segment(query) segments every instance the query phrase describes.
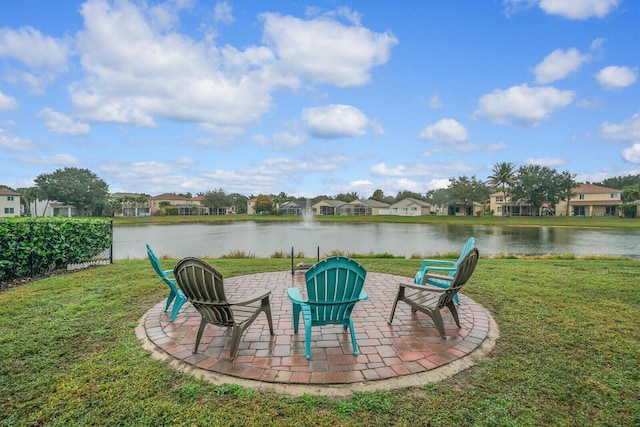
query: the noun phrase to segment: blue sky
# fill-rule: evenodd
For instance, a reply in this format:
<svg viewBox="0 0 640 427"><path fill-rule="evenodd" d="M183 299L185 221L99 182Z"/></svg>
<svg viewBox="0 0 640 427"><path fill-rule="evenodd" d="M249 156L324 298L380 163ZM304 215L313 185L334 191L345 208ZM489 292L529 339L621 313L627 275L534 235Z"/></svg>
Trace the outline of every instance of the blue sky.
<svg viewBox="0 0 640 427"><path fill-rule="evenodd" d="M194 0L142 1L0 0L0 162L0 183L16 188L32 186L34 177L65 167L89 168L108 183L111 191L140 192L155 195L166 192L202 192L219 188L247 195L281 193L302 197L355 192L365 199L379 188L388 196L404 190L422 193L447 186L449 178L463 175L486 179L495 163L538 164L575 173L579 181L597 182L609 177L640 173L640 2L629 0L448 0L419 2L355 1L214 1Z"/></svg>

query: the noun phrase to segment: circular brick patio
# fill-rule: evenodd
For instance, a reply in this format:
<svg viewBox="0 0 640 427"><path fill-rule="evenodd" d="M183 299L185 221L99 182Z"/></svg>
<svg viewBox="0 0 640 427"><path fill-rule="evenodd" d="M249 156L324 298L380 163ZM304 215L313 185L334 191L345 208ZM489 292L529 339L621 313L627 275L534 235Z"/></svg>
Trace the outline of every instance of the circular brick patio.
<svg viewBox="0 0 640 427"><path fill-rule="evenodd" d="M287 287L297 286L304 291L304 273L285 271L224 278L228 298L247 296L258 289L269 289L275 335L270 335L265 314L261 314L244 334L235 361L229 361L229 330L211 325L206 325L197 355L192 353L201 317L189 303L185 304L174 321L170 324L168 313L163 313L165 301L160 302L150 309L143 318L137 332L153 355L180 370L204 377L216 383L237 383L245 386L293 394L312 393L316 394L343 395L356 390L377 390L417 386L443 379L471 366L491 351L497 337L497 326L485 309L467 296L460 295L459 315L462 328L457 328L448 310L442 312L447 334L447 340L440 338L430 318L422 313L413 314L407 305L399 302L392 326L386 323L400 282L411 282L407 277L369 272L364 285L370 300L358 303L353 312L359 355L354 357L349 333L338 326L313 327L311 360L305 360L304 327L295 335L292 324L292 306L286 295Z"/></svg>

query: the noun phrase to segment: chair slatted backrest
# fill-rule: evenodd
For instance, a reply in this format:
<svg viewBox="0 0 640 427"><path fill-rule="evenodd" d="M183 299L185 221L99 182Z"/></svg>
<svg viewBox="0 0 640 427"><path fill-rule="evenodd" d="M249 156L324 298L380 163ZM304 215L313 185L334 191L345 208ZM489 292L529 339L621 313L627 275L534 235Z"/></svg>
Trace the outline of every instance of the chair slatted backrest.
<svg viewBox="0 0 640 427"><path fill-rule="evenodd" d="M149 245L146 245L148 257L152 266L154 270L157 274L159 276L169 285L172 290L176 291L175 285L173 281L168 278L164 272L160 264L159 260Z"/></svg>
<svg viewBox="0 0 640 427"><path fill-rule="evenodd" d="M438 303L438 308L442 308L448 305L453 299L454 295L456 295L463 285L465 285L471 276L476 267L479 255L479 252L477 248L472 248L459 264L452 283L450 287L445 290L441 296Z"/></svg>
<svg viewBox="0 0 640 427"><path fill-rule="evenodd" d="M199 258L191 257L187 257L180 261L176 266L174 270L174 275L179 286L187 298L201 315L205 317L209 323L224 326L232 326L234 323L233 313L227 300L224 289L223 277L221 273L209 264Z"/></svg>
<svg viewBox="0 0 640 427"><path fill-rule="evenodd" d="M355 261L345 257L330 257L315 264L305 274L307 293L312 315L312 322L320 324L327 322L339 322L349 318L354 306L359 300L366 276L366 270Z"/></svg>

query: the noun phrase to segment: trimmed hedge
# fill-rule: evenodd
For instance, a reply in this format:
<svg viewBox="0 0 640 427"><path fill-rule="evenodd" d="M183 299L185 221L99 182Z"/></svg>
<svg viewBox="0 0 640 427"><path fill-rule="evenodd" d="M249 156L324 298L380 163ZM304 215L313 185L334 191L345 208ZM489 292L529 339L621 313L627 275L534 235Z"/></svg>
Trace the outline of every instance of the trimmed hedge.
<svg viewBox="0 0 640 427"><path fill-rule="evenodd" d="M16 217L0 220L0 283L12 280L44 274L61 269L65 269L71 264L77 264L91 261L98 255L110 248L112 243L112 228L111 221L107 219L54 217L50 218L24 218Z"/></svg>

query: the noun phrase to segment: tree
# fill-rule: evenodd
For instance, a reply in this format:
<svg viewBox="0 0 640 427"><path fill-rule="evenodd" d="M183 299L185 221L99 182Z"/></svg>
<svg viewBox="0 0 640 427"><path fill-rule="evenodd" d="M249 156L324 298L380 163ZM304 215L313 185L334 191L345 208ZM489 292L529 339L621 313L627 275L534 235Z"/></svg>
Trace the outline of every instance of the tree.
<svg viewBox="0 0 640 427"><path fill-rule="evenodd" d="M108 186L105 181L89 170L70 167L70 168L59 169L52 173L48 174L41 174L34 180L39 191L44 198L67 204L76 208L79 215L83 215L86 209L91 210L93 214L99 215L103 212L97 211L105 205L108 195Z"/></svg>
<svg viewBox="0 0 640 427"><path fill-rule="evenodd" d="M564 171L556 176L556 186L558 190L558 196L557 200L549 200L553 205L555 209L555 205L560 201L567 200L565 216L569 216L569 205L568 201L576 194L574 190L580 185L575 181L576 174L572 174L568 171Z"/></svg>
<svg viewBox="0 0 640 427"><path fill-rule="evenodd" d="M510 162L500 162L495 164L492 169L492 174L488 178L488 184L498 188L501 186L505 203L504 206L508 208L508 199L507 188L512 184L515 173L514 169L515 165ZM501 214L505 215L508 213L503 210Z"/></svg>
<svg viewBox="0 0 640 427"><path fill-rule="evenodd" d="M349 193L343 193L339 194L336 196L336 200L343 201L347 203L349 203L353 201L358 199L358 197L357 192L353 192Z"/></svg>
<svg viewBox="0 0 640 427"><path fill-rule="evenodd" d="M618 189L623 189L627 187L632 187L640 185L640 174L635 175L622 176L611 178L606 179L600 184L603 186Z"/></svg>
<svg viewBox="0 0 640 427"><path fill-rule="evenodd" d="M284 192L280 192L279 194L270 196L276 206L280 206L287 201L292 199Z"/></svg>
<svg viewBox="0 0 640 427"><path fill-rule="evenodd" d="M248 197L245 196L238 193L232 193L227 196L229 205L233 207L235 212L239 214L246 213Z"/></svg>
<svg viewBox="0 0 640 427"><path fill-rule="evenodd" d="M396 196L394 201L397 201L402 200L407 198L411 198L419 200L422 200L423 198L421 194L413 192L406 190L405 190L401 192L399 191Z"/></svg>
<svg viewBox="0 0 640 427"><path fill-rule="evenodd" d="M223 189L221 188L214 190L209 190L202 195L204 196L203 205L211 209L211 214L217 215L219 208L227 207L227 197Z"/></svg>
<svg viewBox="0 0 640 427"><path fill-rule="evenodd" d="M270 196L261 194L257 196L254 208L257 214L271 214L274 209L274 202Z"/></svg>
<svg viewBox="0 0 640 427"><path fill-rule="evenodd" d="M380 189L376 189L370 199L375 200L381 202L383 201L385 196L384 195L383 191Z"/></svg>
<svg viewBox="0 0 640 427"><path fill-rule="evenodd" d="M547 202L552 203L559 199L558 175L556 171L545 166L535 165L520 166L514 180L511 193L514 200L518 200L531 205L533 215L539 215L542 205Z"/></svg>
<svg viewBox="0 0 640 427"><path fill-rule="evenodd" d="M24 211L26 215L31 215L31 202L37 203L38 189L35 187L28 187L26 188L17 188L17 192L21 194L21 202L24 206Z"/></svg>
<svg viewBox="0 0 640 427"><path fill-rule="evenodd" d="M488 198L489 192L485 184L477 179L475 175L471 177L463 176L459 178L451 178L449 188L454 201L461 204L466 208L470 206L473 212L473 202L483 202Z"/></svg>
<svg viewBox="0 0 640 427"><path fill-rule="evenodd" d="M426 196L426 200L430 202L436 209L436 212L444 213L442 212L441 207L447 207L453 203L453 198L450 189L446 188L441 188L427 192Z"/></svg>

